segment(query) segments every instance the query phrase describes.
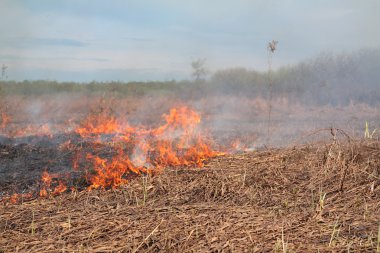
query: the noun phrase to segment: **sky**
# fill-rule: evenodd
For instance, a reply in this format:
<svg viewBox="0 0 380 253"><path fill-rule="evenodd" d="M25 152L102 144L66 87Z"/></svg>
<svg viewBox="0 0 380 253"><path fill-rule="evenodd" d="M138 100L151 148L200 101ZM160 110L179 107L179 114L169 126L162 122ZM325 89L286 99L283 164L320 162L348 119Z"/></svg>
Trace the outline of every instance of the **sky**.
<svg viewBox="0 0 380 253"><path fill-rule="evenodd" d="M206 1L148 0L0 0L0 64L8 67L6 74L9 80L29 80L44 79L62 81L138 81L184 79L191 79L191 62L198 59L206 59L206 66L211 73L221 69L239 67L264 71L268 66L267 43L274 39L279 41L278 48L273 57L274 67L294 64L324 52L342 53L354 51L363 48L380 48L380 0L277 0L210 0Z"/></svg>

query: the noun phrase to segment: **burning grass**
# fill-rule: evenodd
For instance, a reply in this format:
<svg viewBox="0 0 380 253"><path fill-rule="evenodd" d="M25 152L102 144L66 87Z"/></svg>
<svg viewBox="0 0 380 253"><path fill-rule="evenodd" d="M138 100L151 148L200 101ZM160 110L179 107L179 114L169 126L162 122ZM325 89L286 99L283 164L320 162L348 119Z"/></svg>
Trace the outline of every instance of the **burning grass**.
<svg viewBox="0 0 380 253"><path fill-rule="evenodd" d="M379 245L378 235L380 216L380 142L368 140L347 143L330 142L290 148L269 150L222 156L214 158L201 170L181 167L167 169L162 173L152 176L148 174L131 179L127 185L105 191L99 190L66 193L57 197L49 197L0 208L0 250L5 251L53 252L60 251L89 252L188 252L192 251L237 252L375 252Z"/></svg>
<svg viewBox="0 0 380 253"><path fill-rule="evenodd" d="M91 114L74 130L79 136L79 145L73 144L70 139L58 147L75 154L72 158L72 168L81 173L89 190L100 188L105 189L118 187L127 184L129 179L139 175L144 175L156 173L163 168L177 166L202 167L205 160L223 154L213 150L211 142L198 126L201 121L201 115L187 107L171 108L169 113L163 115L164 123L154 128L149 128L142 126L131 127L125 120L117 119L105 111L95 114ZM51 175L45 170L41 177L39 196L46 197L51 194L56 195L72 189L67 186L63 177L57 174ZM9 198L2 198L14 203L19 193ZM99 147L102 152L108 148L107 154L103 155L96 152ZM87 147L83 149L83 142L87 143ZM52 178L56 182L53 187Z"/></svg>
<svg viewBox="0 0 380 253"><path fill-rule="evenodd" d="M115 251L124 252L181 252L192 251L273 252L341 251L370 252L379 247L380 193L380 145L367 125L366 132L371 133L365 141L341 140L335 134L332 142L287 148L243 153L235 151L253 150L251 144L261 134L246 129L259 129L265 117L255 110L259 105L249 104L244 107L248 113L236 114L237 109L223 115L232 128L211 134L203 121L219 111L216 107L200 114L188 106L171 107L158 121L157 111L146 112L146 119L133 120L129 115L112 110L103 103L97 108L61 121L51 120L47 123L27 125L17 114L2 114L0 132L7 135L0 147L0 199L0 252L17 251L46 252L50 251L99 252ZM242 138L231 138L234 125L244 126ZM224 122L213 119L212 124L224 126ZM281 131L279 137L286 139L286 131ZM258 125L251 125L253 115ZM309 115L309 111L303 111L301 115ZM167 101L161 101L166 110ZM207 99L198 103L211 103ZM276 119L277 125L283 121Z"/></svg>
<svg viewBox="0 0 380 253"><path fill-rule="evenodd" d="M124 128L116 121L112 119L110 125L108 121L100 121L100 124L78 129L77 131L84 137L108 133L116 134L112 141L125 143L127 144L132 143L133 147L132 153L128 154L119 146L117 155L110 160L105 159L87 153L86 160L92 162L94 175L87 177L91 184L90 189L103 188L114 188L127 183L125 176L131 173L138 174L151 174L153 170L173 166L195 166L202 167L205 160L218 155L205 140L205 138L197 127L201 120L200 115L194 111L186 107L172 108L169 114L163 115L165 123L157 128L149 129L128 127Z"/></svg>

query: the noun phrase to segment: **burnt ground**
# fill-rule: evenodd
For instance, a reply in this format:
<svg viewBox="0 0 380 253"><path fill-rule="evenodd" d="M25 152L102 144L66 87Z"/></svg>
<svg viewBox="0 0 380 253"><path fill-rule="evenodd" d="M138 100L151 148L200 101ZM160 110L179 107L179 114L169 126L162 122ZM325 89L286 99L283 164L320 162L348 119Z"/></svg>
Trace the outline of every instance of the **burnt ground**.
<svg viewBox="0 0 380 253"><path fill-rule="evenodd" d="M42 173L45 171L49 172L55 178L62 178L69 187L74 186L81 189L86 188L85 176L86 170L90 165L85 157L88 154L95 154L103 158L111 159L118 151L121 146L125 153L132 154L134 147L133 142L126 142L122 140L118 140L114 134L106 134L90 136L87 138L83 138L78 134L72 132L70 133L55 134L50 136L46 135L34 135L22 137L12 138L0 135L0 200L8 195L32 192L34 197L39 190L39 186ZM231 133L225 135L217 133L225 138L219 138L221 143L227 143L238 137L238 133ZM77 160L80 171L73 170L73 160ZM217 150L225 150L219 145L214 147ZM241 142L243 147L248 146ZM82 182L78 185L78 179ZM251 139L249 141L256 136L252 135Z"/></svg>
<svg viewBox="0 0 380 253"><path fill-rule="evenodd" d="M380 142L373 140L362 141L326 142L280 149L266 150L222 156L210 160L204 168L169 168L154 176L134 178L124 187L112 190L75 191L55 197L39 198L13 205L5 204L0 207L0 252L193 252L375 252L380 249ZM21 166L26 158L28 163L34 159L22 157L35 157L36 167L40 168L50 161L62 156L55 147L36 147L20 144L3 144L0 149L2 163L15 159ZM69 157L62 157L63 161L69 161Z"/></svg>
<svg viewBox="0 0 380 253"><path fill-rule="evenodd" d="M72 166L72 162L77 150L75 147L89 145L81 140L79 136L75 134L63 134L51 137L47 136L32 136L17 138L12 138L0 137L0 196L7 194L20 193L34 191L40 180L42 172L46 171L60 175L73 173ZM76 145L70 143L75 141Z"/></svg>
<svg viewBox="0 0 380 253"><path fill-rule="evenodd" d="M63 154L55 148L47 147L35 146L28 144L8 145L0 144L0 157L1 161L0 170L0 192L5 193L17 193L27 191L40 179L43 170L56 171L68 171L71 165L71 158L70 154Z"/></svg>
<svg viewBox="0 0 380 253"><path fill-rule="evenodd" d="M95 154L103 158L111 158L118 152L115 147L115 143L111 141L115 135L108 135L96 136L93 138L81 138L77 133L66 133L49 136L31 136L15 138L0 137L0 200L5 197L13 194L30 193L35 197L39 190L39 186L42 173L45 171L52 175L53 179L62 179L68 187L75 187L79 189L83 189L87 187L85 180L85 173L90 165L85 157L86 154ZM131 143L118 143L127 151L131 152L132 148ZM73 160L77 161L80 171L73 168Z"/></svg>

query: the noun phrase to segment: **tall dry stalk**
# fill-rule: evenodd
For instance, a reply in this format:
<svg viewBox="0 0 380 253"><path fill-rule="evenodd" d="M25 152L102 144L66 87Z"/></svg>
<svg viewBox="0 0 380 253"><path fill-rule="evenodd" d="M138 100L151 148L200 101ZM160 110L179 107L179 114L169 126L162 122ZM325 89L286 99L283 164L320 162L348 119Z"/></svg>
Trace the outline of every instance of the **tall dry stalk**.
<svg viewBox="0 0 380 253"><path fill-rule="evenodd" d="M3 64L1 68L1 81L3 81L7 79L8 77L6 72L8 68L9 67Z"/></svg>
<svg viewBox="0 0 380 253"><path fill-rule="evenodd" d="M267 136L267 140L266 142L268 147L270 144L271 135L270 128L271 122L272 106L273 88L272 69L272 60L275 50L276 52L278 41L274 40L272 40L272 41L268 43L267 49L268 53L268 85L269 89L268 108Z"/></svg>
<svg viewBox="0 0 380 253"><path fill-rule="evenodd" d="M0 83L0 129L4 127L2 126L5 126L5 118L4 120L3 116L5 112L5 108L4 97L2 89L2 84ZM4 65L2 66L2 70L0 82L1 82L4 80L5 72L6 69Z"/></svg>

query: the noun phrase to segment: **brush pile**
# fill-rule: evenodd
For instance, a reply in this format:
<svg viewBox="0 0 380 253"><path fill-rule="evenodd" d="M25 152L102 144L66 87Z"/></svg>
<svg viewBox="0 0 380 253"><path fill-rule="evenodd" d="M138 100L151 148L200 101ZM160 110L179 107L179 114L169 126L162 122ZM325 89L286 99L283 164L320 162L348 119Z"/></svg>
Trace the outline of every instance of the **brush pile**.
<svg viewBox="0 0 380 253"><path fill-rule="evenodd" d="M108 190L74 191L11 205L7 204L0 207L0 252L206 252L361 252L375 252L380 249L380 142L372 140L360 141L318 143L290 148L267 150L214 157L207 162L204 168L192 168L172 167L154 176L147 174L130 180L126 185Z"/></svg>

